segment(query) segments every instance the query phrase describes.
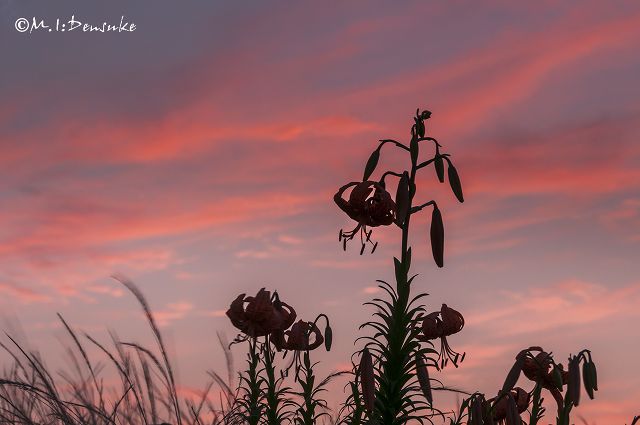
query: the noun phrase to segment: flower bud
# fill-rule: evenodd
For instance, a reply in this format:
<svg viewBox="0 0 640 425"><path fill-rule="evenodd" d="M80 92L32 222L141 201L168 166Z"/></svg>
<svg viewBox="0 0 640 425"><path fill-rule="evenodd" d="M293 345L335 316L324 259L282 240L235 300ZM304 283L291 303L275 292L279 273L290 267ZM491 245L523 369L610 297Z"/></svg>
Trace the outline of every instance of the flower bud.
<svg viewBox="0 0 640 425"><path fill-rule="evenodd" d="M461 185L459 176L456 169L453 164L449 163L448 172L449 181L451 188L459 202L464 202L464 198Z"/></svg>
<svg viewBox="0 0 640 425"><path fill-rule="evenodd" d="M434 165L438 179L441 183L444 183L445 179L444 170L444 163L442 157L440 156L439 147L436 146L436 149L434 161Z"/></svg>
<svg viewBox="0 0 640 425"><path fill-rule="evenodd" d="M506 378L502 388L501 393L506 393L510 391L514 387L518 380L521 372L522 366L524 362L524 356L520 356L516 357L516 360L508 374Z"/></svg>
<svg viewBox="0 0 640 425"><path fill-rule="evenodd" d="M420 387L425 397L431 406L433 403L432 390L431 390L429 374L428 373L428 368L425 362L422 354L416 353L416 371Z"/></svg>
<svg viewBox="0 0 640 425"><path fill-rule="evenodd" d="M401 227L404 223L408 212L409 202L409 177L408 172L405 171L399 181L396 193L395 204L396 202L396 224Z"/></svg>
<svg viewBox="0 0 640 425"><path fill-rule="evenodd" d="M330 351L332 344L332 329L328 323L327 324L327 325L324 332L324 342L326 351Z"/></svg>
<svg viewBox="0 0 640 425"><path fill-rule="evenodd" d="M483 400L481 396L476 396L473 400L471 404L470 411L471 420L469 421L470 425L484 425L483 414Z"/></svg>
<svg viewBox="0 0 640 425"><path fill-rule="evenodd" d="M370 156L366 164L363 177L363 181L367 181L373 172L374 172L379 160L380 154L380 148L374 150Z"/></svg>
<svg viewBox="0 0 640 425"><path fill-rule="evenodd" d="M360 381L362 394L365 407L369 412L373 411L375 400L375 378L373 366L372 357L368 349L366 348L362 351L361 360L359 366Z"/></svg>
<svg viewBox="0 0 640 425"><path fill-rule="evenodd" d="M512 394L510 392L507 396L507 404L506 425L521 425L521 419L516 402Z"/></svg>
<svg viewBox="0 0 640 425"><path fill-rule="evenodd" d="M580 398L580 392L581 380L579 364L579 357L574 357L569 360L568 371L569 375L568 382L567 394L567 398L576 408L579 404Z"/></svg>
<svg viewBox="0 0 640 425"><path fill-rule="evenodd" d="M443 267L444 239L444 229L441 212L438 207L434 205L431 222L430 233L430 238L433 257L438 267Z"/></svg>

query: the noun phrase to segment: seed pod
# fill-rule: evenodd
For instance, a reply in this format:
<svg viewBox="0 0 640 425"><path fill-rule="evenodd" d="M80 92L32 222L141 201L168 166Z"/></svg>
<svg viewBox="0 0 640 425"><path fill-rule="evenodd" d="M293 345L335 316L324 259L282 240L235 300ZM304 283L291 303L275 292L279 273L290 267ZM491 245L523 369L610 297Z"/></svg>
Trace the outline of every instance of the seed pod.
<svg viewBox="0 0 640 425"><path fill-rule="evenodd" d="M409 202L409 176L407 171L404 171L399 181L396 193L396 224L401 227L404 223L408 212Z"/></svg>
<svg viewBox="0 0 640 425"><path fill-rule="evenodd" d="M476 396L473 400L471 404L470 413L471 418L470 425L484 425L483 415L482 408L483 402L482 397Z"/></svg>
<svg viewBox="0 0 640 425"><path fill-rule="evenodd" d="M574 357L569 361L568 370L569 376L567 394L567 398L576 408L579 404L580 398L580 388L581 384L580 382L581 378L580 376L579 361L579 357Z"/></svg>
<svg viewBox="0 0 640 425"><path fill-rule="evenodd" d="M593 400L593 384L591 370L591 362L584 362L582 365L582 380L584 384L584 389L591 400Z"/></svg>
<svg viewBox="0 0 640 425"><path fill-rule="evenodd" d="M441 213L437 206L434 205L431 222L430 233L430 237L433 257L438 267L443 267L444 239L444 228Z"/></svg>
<svg viewBox="0 0 640 425"><path fill-rule="evenodd" d="M424 110L423 112L422 110L421 117L424 121L425 120L430 118L432 114L430 111L426 110Z"/></svg>
<svg viewBox="0 0 640 425"><path fill-rule="evenodd" d="M518 380L521 372L522 366L524 362L524 356L518 355L514 364L508 374L506 378L502 388L501 393L506 393L510 391L514 387Z"/></svg>
<svg viewBox="0 0 640 425"><path fill-rule="evenodd" d="M436 146L436 151L434 159L434 165L438 179L441 183L444 183L445 179L444 170L444 163L442 157L440 156L439 147Z"/></svg>
<svg viewBox="0 0 640 425"><path fill-rule="evenodd" d="M418 140L419 130L419 126L420 122L416 120L416 126L418 133L418 134L412 136L412 138L410 142L410 154L412 163L416 165L417 161L419 153L419 145ZM424 133L424 126L423 129L422 136L419 137L423 137Z"/></svg>
<svg viewBox="0 0 640 425"><path fill-rule="evenodd" d="M328 323L324 331L324 343L326 351L330 351L332 344L332 329Z"/></svg>
<svg viewBox="0 0 640 425"><path fill-rule="evenodd" d="M373 367L372 357L368 349L366 347L362 352L359 368L361 385L362 394L365 407L369 412L373 411L375 400L375 377Z"/></svg>
<svg viewBox="0 0 640 425"><path fill-rule="evenodd" d="M521 419L516 402L512 394L510 392L507 396L507 404L506 425L521 425Z"/></svg>
<svg viewBox="0 0 640 425"><path fill-rule="evenodd" d="M464 202L464 198L460 181L459 176L456 169L453 164L449 163L448 170L449 183L456 197L461 203Z"/></svg>
<svg viewBox="0 0 640 425"><path fill-rule="evenodd" d="M374 150L370 156L366 164L363 177L363 181L367 181L373 172L374 172L379 160L380 154L380 148Z"/></svg>
<svg viewBox="0 0 640 425"><path fill-rule="evenodd" d="M420 354L416 354L416 370L419 383L422 391L429 404L432 405L433 401L432 392L430 384L430 380L427 366L422 355Z"/></svg>

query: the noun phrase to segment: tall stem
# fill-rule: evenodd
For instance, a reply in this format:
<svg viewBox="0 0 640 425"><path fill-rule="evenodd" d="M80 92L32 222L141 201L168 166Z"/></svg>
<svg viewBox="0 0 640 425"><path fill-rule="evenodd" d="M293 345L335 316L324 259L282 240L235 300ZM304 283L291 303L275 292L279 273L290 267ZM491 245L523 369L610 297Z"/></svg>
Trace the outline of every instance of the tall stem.
<svg viewBox="0 0 640 425"><path fill-rule="evenodd" d="M257 425L260 419L262 410L261 403L261 397L262 399L258 368L260 357L257 348L258 342L254 339L250 339L250 352L248 376L249 381L248 382L249 392L248 396L249 400L248 407L248 423L251 425Z"/></svg>
<svg viewBox="0 0 640 425"><path fill-rule="evenodd" d="M411 378L407 373L407 364L411 361L410 353L417 349L417 343L413 337L412 327L414 319L409 312L410 289L408 280L410 263L408 240L409 236L410 212L415 189L416 163L412 161L409 183L409 204L407 210L407 215L402 225L402 241L400 270L396 270L396 279L397 299L392 303L391 318L387 338L387 357L382 359L380 382L378 393L377 408L380 414L381 423L385 425L392 425L404 423L402 416L408 407L407 396L403 390L408 385Z"/></svg>

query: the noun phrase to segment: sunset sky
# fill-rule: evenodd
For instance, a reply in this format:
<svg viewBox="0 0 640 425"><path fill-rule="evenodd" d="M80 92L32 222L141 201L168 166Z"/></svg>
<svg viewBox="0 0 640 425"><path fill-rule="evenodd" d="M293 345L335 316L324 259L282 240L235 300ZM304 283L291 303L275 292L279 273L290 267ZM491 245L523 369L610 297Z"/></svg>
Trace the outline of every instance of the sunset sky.
<svg viewBox="0 0 640 425"><path fill-rule="evenodd" d="M438 200L446 228L445 268L435 267L428 242L428 214L411 222L416 288L428 292L427 307L437 310L443 302L465 314L466 327L449 342L468 356L460 368L435 375L449 385L496 394L519 349L539 344L563 362L582 348L590 348L600 372L597 399L584 401L576 411L591 424L624 424L640 413L640 123L640 4L636 1L436 2L214 1L92 2L0 0L0 306L4 331L25 334L31 346L40 350L52 367L64 366L64 334L55 314L61 312L70 324L108 343L111 328L123 339L152 345L153 338L133 297L109 276L119 271L140 285L167 336L184 393L205 386L207 370L224 371L224 360L215 332L236 335L224 312L235 295L273 288L307 320L323 312L331 318L335 337L332 352L315 354L325 372L348 366L359 326L373 311L361 304L375 296L375 279L392 280L392 255L399 255L400 232L394 226L373 232L379 246L374 254L360 256L358 243L343 252L336 235L352 223L331 201L337 187L360 178L367 158L382 137L407 141L416 107L433 111L426 132L439 140L458 168L467 200L461 205L429 168L419 180L420 198ZM121 14L138 25L135 33L17 33L13 23L19 18L69 19L71 15L88 22L119 21ZM379 168L401 167L400 157L385 147ZM342 398L340 385L328 397L335 406ZM234 347L237 368L243 365L243 347Z"/></svg>

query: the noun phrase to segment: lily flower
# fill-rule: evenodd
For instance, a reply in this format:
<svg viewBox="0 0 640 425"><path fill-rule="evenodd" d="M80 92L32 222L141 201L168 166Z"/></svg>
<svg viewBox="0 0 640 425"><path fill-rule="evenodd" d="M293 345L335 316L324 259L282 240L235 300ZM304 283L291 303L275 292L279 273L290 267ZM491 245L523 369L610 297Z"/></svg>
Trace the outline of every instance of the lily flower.
<svg viewBox="0 0 640 425"><path fill-rule="evenodd" d="M299 319L289 330L278 329L270 334L270 339L278 351L284 350L294 352L293 358L290 364L284 369L284 374L288 373L289 369L295 365L296 377L297 380L301 362L300 359L300 353L306 353L319 347L325 342L325 338L315 322L307 322ZM313 335L313 341L311 338Z"/></svg>
<svg viewBox="0 0 640 425"><path fill-rule="evenodd" d="M508 419L507 416L509 412L510 403L515 402L515 406L517 410L516 416L526 411L530 403L530 395L526 391L518 387L516 387L509 392L511 393L501 397L496 397L488 400L488 404L493 404L493 419L496 421L503 421ZM506 421L514 425L518 425L518 420L514 421Z"/></svg>
<svg viewBox="0 0 640 425"><path fill-rule="evenodd" d="M539 382L543 388L547 389L552 395L558 405L559 412L561 410L564 402L561 390L563 385L567 384L568 380L568 372L564 371L561 364L553 365L553 361L550 354L543 351L532 357L526 356L522 366L522 373L530 380L534 382ZM554 373L558 374L558 378L554 378Z"/></svg>
<svg viewBox="0 0 640 425"><path fill-rule="evenodd" d="M351 218L357 222L356 226L353 230L345 232L341 229L338 240L342 241L345 250L347 241L353 239L359 232L362 245L361 254L363 253L367 242L373 244L372 253L378 245L370 240L371 232L367 227L375 227L383 225L389 225L393 223L396 215L396 205L391 196L380 183L369 181L362 182L352 182L342 186L334 196L335 203ZM348 201L343 198L344 191L353 186Z"/></svg>
<svg viewBox="0 0 640 425"><path fill-rule="evenodd" d="M297 351L308 351L316 349L324 343L324 338L318 326L313 322L306 322L302 320L298 320L288 331L278 330L272 333L272 341L278 350ZM310 336L315 336L312 343Z"/></svg>
<svg viewBox="0 0 640 425"><path fill-rule="evenodd" d="M423 341L428 341L440 338L441 342L441 347L438 360L444 368L450 359L455 366L458 367L458 360L463 361L465 354L464 352L460 358L460 353L455 352L448 343L447 337L452 335L461 331L464 326L464 318L459 312L449 307L445 304L442 304L441 310L429 314L423 319L422 328L422 335L417 337Z"/></svg>
<svg viewBox="0 0 640 425"><path fill-rule="evenodd" d="M276 294L272 297L269 291L262 287L255 297L246 297L245 294L240 294L231 304L226 313L233 325L237 328L248 338L255 338L265 336L279 330L284 330L290 327L295 320L296 316L295 310L287 304L279 300Z"/></svg>

